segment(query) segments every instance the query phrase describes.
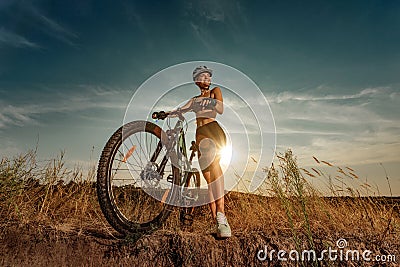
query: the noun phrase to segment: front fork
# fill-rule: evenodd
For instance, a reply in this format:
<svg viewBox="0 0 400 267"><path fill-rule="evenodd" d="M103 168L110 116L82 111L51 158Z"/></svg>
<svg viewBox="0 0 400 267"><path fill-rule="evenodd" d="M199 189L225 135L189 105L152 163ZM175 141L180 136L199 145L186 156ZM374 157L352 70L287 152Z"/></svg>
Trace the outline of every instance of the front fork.
<svg viewBox="0 0 400 267"><path fill-rule="evenodd" d="M192 170L191 165L188 160L187 157L184 134L181 131L182 128L177 125L174 130L169 130L166 132L167 140L165 146L167 150L166 154L163 158L161 162L157 167L157 172L162 178L164 174L165 168L169 157L171 160L171 164L173 164L178 168L174 170L180 173L175 173L176 177L182 177L174 181L174 174L170 174L167 178L167 181L180 186L181 196L185 206L189 204L186 202L196 201L198 198L198 194L193 195L191 191L188 187L189 185L190 179L193 175L197 180L199 175L198 170ZM164 146L162 140L160 140L155 150L150 159L151 162L155 162L159 156ZM174 148L177 142L180 144L177 147L177 152ZM178 138L175 137L178 132L179 134Z"/></svg>

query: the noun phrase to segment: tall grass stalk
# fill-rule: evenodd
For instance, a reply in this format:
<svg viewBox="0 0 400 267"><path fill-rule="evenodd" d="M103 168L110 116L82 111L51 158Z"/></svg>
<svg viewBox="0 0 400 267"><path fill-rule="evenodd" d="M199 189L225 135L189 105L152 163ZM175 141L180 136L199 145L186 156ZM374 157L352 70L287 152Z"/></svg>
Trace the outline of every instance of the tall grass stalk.
<svg viewBox="0 0 400 267"><path fill-rule="evenodd" d="M313 191L307 191L307 188L311 188L300 172L299 168L291 150L287 150L283 156L278 156L280 164L280 168L282 173L282 179L280 180L278 175L270 173L271 184L275 194L279 199L285 211L296 246L297 251L301 251L300 246L300 239L294 224L294 217L302 217L302 227L306 234L309 247L315 251L315 247L309 218L308 205L309 199L313 197ZM300 207L300 212L298 208L298 207Z"/></svg>

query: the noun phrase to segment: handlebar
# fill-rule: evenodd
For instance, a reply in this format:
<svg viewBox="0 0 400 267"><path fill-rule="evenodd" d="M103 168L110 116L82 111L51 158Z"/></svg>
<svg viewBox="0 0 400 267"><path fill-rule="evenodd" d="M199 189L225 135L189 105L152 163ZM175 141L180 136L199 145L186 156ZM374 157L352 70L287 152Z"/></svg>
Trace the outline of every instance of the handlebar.
<svg viewBox="0 0 400 267"><path fill-rule="evenodd" d="M176 115L181 119L183 120L183 118L182 114L194 110L191 108L187 108L185 109L179 109L172 112L166 112L162 111L158 112L153 112L152 114L152 118L156 120L157 119L163 120L167 118L169 116Z"/></svg>
<svg viewBox="0 0 400 267"><path fill-rule="evenodd" d="M167 112L162 111L158 112L154 112L152 115L152 118L156 120L156 119L160 119L163 120L168 117L168 115L171 113Z"/></svg>
<svg viewBox="0 0 400 267"><path fill-rule="evenodd" d="M191 106L191 107L184 109L178 109L174 111L170 112L166 112L162 111L158 112L154 112L151 117L155 120L159 119L162 120L166 119L167 117L172 115L176 115L183 120L182 114L183 114L190 111L196 111L194 112L201 110L205 108L213 108L216 106L217 102L217 100L212 98L204 98L210 101L209 102L206 106L199 105L201 104L198 102L194 102Z"/></svg>

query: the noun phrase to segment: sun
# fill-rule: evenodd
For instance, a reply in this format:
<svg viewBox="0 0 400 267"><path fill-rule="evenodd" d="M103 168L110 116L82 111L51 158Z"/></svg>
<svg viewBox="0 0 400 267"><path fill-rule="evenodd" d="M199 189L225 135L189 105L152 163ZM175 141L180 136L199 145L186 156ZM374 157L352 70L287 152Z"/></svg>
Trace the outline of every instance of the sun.
<svg viewBox="0 0 400 267"><path fill-rule="evenodd" d="M232 155L232 146L225 146L221 148L220 153L221 158L220 163L222 165L226 167L230 164L231 159Z"/></svg>

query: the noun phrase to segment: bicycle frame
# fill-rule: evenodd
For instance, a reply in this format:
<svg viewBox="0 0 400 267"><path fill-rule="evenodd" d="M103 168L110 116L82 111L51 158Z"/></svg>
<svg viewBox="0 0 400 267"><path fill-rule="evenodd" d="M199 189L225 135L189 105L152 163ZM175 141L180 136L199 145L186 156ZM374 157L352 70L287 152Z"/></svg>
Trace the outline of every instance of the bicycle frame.
<svg viewBox="0 0 400 267"><path fill-rule="evenodd" d="M165 140L160 140L155 151L151 157L150 162L154 162L158 156L162 149L163 145L165 145L167 152L157 169L157 171L162 175L164 174L164 170L169 158L171 159L171 163L178 167L179 173L180 178L177 185L179 186L180 190L179 196L180 200L192 201L196 201L198 198L198 194L194 197L188 195L185 191L185 187L188 183L191 173L198 172L196 169L192 169L191 164L188 159L187 155L187 151L185 138L184 123L185 120L181 112L177 115L179 117L173 129L168 129L165 133ZM173 182L173 177L167 176L167 181Z"/></svg>

